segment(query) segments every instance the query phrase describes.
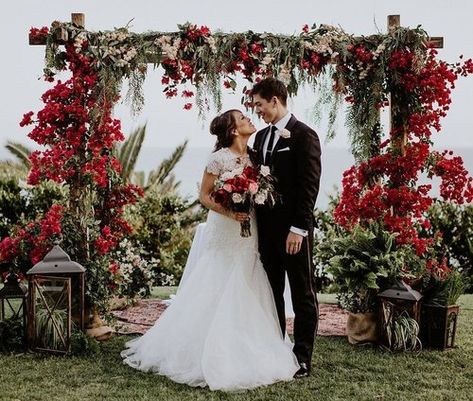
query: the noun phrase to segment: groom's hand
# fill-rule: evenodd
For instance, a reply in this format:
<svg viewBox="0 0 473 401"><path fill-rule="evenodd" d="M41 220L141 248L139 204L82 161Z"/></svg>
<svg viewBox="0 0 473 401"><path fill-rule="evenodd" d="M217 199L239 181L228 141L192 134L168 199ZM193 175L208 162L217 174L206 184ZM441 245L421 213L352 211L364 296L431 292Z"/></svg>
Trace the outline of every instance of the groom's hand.
<svg viewBox="0 0 473 401"><path fill-rule="evenodd" d="M304 237L301 235L297 234L293 232L289 232L286 242L286 253L293 255L297 254L301 249L302 243Z"/></svg>

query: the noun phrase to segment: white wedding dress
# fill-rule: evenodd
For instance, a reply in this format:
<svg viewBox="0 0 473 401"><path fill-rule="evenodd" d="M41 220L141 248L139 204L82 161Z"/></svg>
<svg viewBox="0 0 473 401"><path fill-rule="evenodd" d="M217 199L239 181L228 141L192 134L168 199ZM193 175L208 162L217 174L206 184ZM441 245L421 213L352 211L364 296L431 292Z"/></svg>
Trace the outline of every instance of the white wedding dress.
<svg viewBox="0 0 473 401"><path fill-rule="evenodd" d="M238 391L292 379L299 366L292 350L292 345L288 339L284 340L280 330L272 292L265 272L259 258L257 243L257 233L254 215L251 220L251 237L245 238L240 237L240 223L210 210L203 234L192 245L191 254L198 257L189 258L186 269L189 273L181 284L172 302L155 324L145 335L126 344L127 349L121 353L125 363L134 368L167 376L174 381L192 386L208 387L213 390ZM228 149L224 148L212 154L206 170L219 176L251 163L248 158L239 158Z"/></svg>

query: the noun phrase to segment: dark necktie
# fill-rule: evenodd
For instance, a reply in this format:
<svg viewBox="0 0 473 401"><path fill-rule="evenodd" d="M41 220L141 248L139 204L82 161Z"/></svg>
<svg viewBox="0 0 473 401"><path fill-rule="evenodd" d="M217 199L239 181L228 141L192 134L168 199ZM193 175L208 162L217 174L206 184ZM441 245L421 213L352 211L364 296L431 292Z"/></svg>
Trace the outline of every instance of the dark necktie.
<svg viewBox="0 0 473 401"><path fill-rule="evenodd" d="M273 125L271 128L271 132L267 148L265 155L264 162L265 165L269 165L273 148L274 141L275 137L275 131L277 130L276 126Z"/></svg>

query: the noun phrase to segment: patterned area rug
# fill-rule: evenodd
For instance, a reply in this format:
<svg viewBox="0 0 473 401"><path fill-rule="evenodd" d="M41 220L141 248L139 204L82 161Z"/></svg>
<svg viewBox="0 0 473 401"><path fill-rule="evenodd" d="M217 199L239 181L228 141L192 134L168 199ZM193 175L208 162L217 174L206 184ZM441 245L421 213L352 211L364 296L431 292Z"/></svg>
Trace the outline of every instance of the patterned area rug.
<svg viewBox="0 0 473 401"><path fill-rule="evenodd" d="M134 305L122 310L117 310L112 312L117 319L114 331L118 334L142 334L150 328L167 307L166 301L158 299L144 299L139 301ZM320 316L318 336L346 336L346 323L348 314L336 305L324 304L320 304ZM287 318L287 330L289 334L293 334L293 318Z"/></svg>

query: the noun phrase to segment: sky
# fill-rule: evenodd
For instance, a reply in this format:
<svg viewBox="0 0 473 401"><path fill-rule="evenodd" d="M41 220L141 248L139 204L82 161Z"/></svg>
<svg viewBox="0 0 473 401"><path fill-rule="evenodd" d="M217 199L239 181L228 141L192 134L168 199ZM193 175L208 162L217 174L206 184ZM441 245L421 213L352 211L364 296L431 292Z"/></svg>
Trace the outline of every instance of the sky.
<svg viewBox="0 0 473 401"><path fill-rule="evenodd" d="M28 32L31 26L49 26L53 20L69 21L71 12L85 12L86 28L90 30L107 30L126 25L131 20L131 30L135 32L156 31L175 31L178 25L187 21L225 32L237 32L249 30L291 34L299 32L304 24L323 23L341 26L346 32L360 35L386 31L387 14L401 14L401 26L415 27L420 24L432 36L443 36L445 48L439 51L439 57L453 63L460 54L473 58L473 25L470 20L473 15L473 2L466 0L448 2L433 0L405 1L360 0L324 1L311 0L273 1L242 0L231 2L212 0L183 1L109 0L18 0L3 2L2 7L4 17L0 26L2 41L2 60L0 64L0 76L3 80L0 113L0 159L7 156L3 146L7 140L15 140L34 148L34 143L27 137L28 129L18 126L23 114L30 110L37 111L41 108L40 96L49 86L40 79L44 61L44 46L28 46ZM141 124L147 122L147 135L144 146L148 148L173 148L188 138L190 147L212 147L214 140L208 132L209 121L218 111L210 110L205 121L199 120L196 110L184 111L182 99L166 99L162 92L159 71L150 70L145 86L146 106L138 117L132 117L128 105L117 105L114 115L122 120L123 132L127 134ZM473 77L459 80L453 96L453 103L448 116L443 122L443 132L434 138L437 147L455 148L473 145L470 140L473 129ZM315 101L315 94L306 90L289 103L290 110L300 119L315 127L321 139L325 139L326 128L323 123L316 126L311 119L311 108ZM349 147L342 119L337 137L324 147ZM238 89L236 94L224 93L223 108L241 108ZM258 129L265 125L253 115Z"/></svg>

